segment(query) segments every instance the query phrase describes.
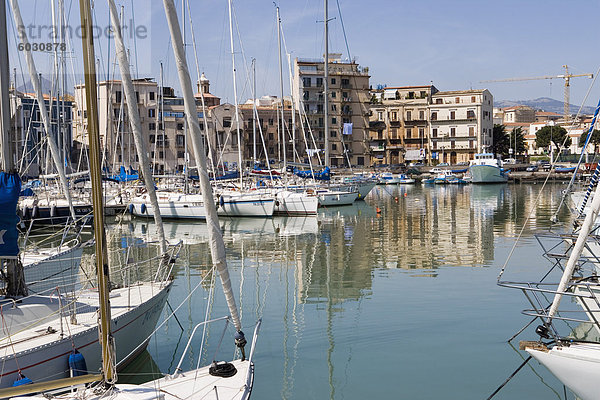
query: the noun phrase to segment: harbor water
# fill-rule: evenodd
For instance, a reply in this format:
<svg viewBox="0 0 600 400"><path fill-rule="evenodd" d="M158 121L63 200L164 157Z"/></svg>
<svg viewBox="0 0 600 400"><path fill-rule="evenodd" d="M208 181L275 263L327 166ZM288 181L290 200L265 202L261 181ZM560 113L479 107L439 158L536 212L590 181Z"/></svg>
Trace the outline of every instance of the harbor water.
<svg viewBox="0 0 600 400"><path fill-rule="evenodd" d="M532 325L510 345L507 340L530 320L520 312L528 305L520 292L496 286L498 275L520 234L520 239L506 268L506 275L516 279L526 275L540 276L550 265L533 235L551 230L550 218L560 202L565 185L504 184L496 185L377 186L366 199L351 206L321 209L316 217L221 220L233 286L248 340L259 317L263 320L254 360L256 365L253 399L354 399L377 398L420 399L485 399L523 362L525 354L518 350L518 339L538 339ZM120 379L132 382L150 378L152 373L174 372L193 326L205 319L228 315L219 280L212 284L206 225L201 222L165 222L165 231L172 241L180 238L185 242L174 272L175 280L169 303L176 316L158 329L143 357L121 374ZM532 360L499 393L495 399L564 399L563 386L544 368ZM213 323L205 333L207 345L201 351L201 365L216 359L231 359L234 350L232 326L228 328L221 351L216 357L213 351L221 337L223 323ZM155 230L151 221L126 217L113 223L126 235L151 238ZM555 230L566 230L570 225L570 212L562 210ZM199 356L202 333L193 340L193 355ZM183 361L182 369L194 368L197 361ZM166 307L161 321L172 312Z"/></svg>

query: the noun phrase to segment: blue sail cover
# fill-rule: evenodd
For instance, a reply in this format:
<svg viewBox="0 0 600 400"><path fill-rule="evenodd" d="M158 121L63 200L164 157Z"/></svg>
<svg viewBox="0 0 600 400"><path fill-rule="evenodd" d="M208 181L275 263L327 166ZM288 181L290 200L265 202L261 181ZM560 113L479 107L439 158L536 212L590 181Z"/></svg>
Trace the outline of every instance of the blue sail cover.
<svg viewBox="0 0 600 400"><path fill-rule="evenodd" d="M120 166L120 173L111 177L113 179L120 182L125 182L134 181L139 179L139 173L131 168L128 174L124 166Z"/></svg>
<svg viewBox="0 0 600 400"><path fill-rule="evenodd" d="M16 212L19 195L21 191L21 179L17 173L12 173L0 172L0 257L13 257L19 255L17 225L18 221L17 212Z"/></svg>
<svg viewBox="0 0 600 400"><path fill-rule="evenodd" d="M320 180L329 181L331 177L330 173L330 169L329 167L325 167L322 171L313 173L310 171L303 171L299 170L296 168L294 168L294 174L300 177L305 178L312 178L316 180Z"/></svg>

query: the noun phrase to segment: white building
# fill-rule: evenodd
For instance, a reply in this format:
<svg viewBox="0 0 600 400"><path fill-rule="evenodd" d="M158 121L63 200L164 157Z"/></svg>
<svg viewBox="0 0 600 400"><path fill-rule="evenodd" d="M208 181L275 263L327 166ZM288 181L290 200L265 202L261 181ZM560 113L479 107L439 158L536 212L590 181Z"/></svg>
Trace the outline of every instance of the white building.
<svg viewBox="0 0 600 400"><path fill-rule="evenodd" d="M493 142L493 95L486 89L481 90L447 91L438 92L433 95L430 107L430 134L432 159L436 159L440 162L455 164L459 162L466 162L474 158L474 154L490 150Z"/></svg>

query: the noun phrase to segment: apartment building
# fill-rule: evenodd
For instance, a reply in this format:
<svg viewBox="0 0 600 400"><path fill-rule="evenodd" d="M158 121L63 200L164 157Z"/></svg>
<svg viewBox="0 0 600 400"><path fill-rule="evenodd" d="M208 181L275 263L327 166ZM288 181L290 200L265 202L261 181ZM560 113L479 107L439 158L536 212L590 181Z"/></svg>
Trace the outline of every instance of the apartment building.
<svg viewBox="0 0 600 400"><path fill-rule="evenodd" d="M34 94L18 92L12 88L10 92L11 112L11 137L15 141L10 145L14 150L14 161L22 177L30 177L35 178L42 174L49 174L55 171L54 165L49 156L45 142L46 134L37 100ZM44 95L44 103L49 114L50 134L57 146L59 158L69 167L72 156L72 114L73 100L71 96L50 99L50 95ZM51 168L46 171L46 167Z"/></svg>
<svg viewBox="0 0 600 400"><path fill-rule="evenodd" d="M265 96L259 99L251 100L240 106L244 121L245 140L244 153L244 160L256 160L261 163L266 163L265 150L270 162L283 160L283 152L281 131L285 132L286 142L286 162L297 162L306 163L310 161L306 151L306 144L311 142L311 134L306 126L302 126L301 122L304 118L297 109L292 107L292 102L290 98L284 98L283 105L283 125L282 122L281 99L274 96ZM255 122L253 117L255 105L258 116Z"/></svg>
<svg viewBox="0 0 600 400"><path fill-rule="evenodd" d="M371 164L395 164L407 161L430 161L431 153L429 147L429 106L432 100L432 95L439 91L432 85L419 86L387 87L376 90L371 93L371 110L369 119Z"/></svg>
<svg viewBox="0 0 600 400"><path fill-rule="evenodd" d="M152 163L154 173L158 174L182 172L187 162L195 165L190 156L193 152L190 141L185 139L188 132L185 118L183 98L175 96L173 88L163 87L161 91L157 83L148 77L133 82L142 128L142 135L147 153ZM102 157L106 169L112 173L116 173L120 166L138 169L138 158L129 119L121 81L111 80L98 83L100 140L103 151ZM222 113L218 113L217 119L212 122L210 110L220 106L220 99L209 92L210 84L203 73L195 96L201 130L204 130L204 116L202 106L202 94L207 111L211 144L216 145L216 127L222 127L232 120ZM88 146L86 105L84 85L75 85L75 96L73 134L79 152L85 152ZM237 162L237 157L235 161L227 159L226 161ZM216 159L216 152L211 155Z"/></svg>
<svg viewBox="0 0 600 400"><path fill-rule="evenodd" d="M369 164L369 140L368 124L369 102L369 75L367 67L361 67L354 61L341 61L341 54L328 54L329 94L328 100L329 108L326 113L324 109L324 60L296 59L294 63L294 78L293 89L295 94L296 108L303 111L307 116L308 121L305 125L305 130L312 129L315 136L317 148L312 150L319 150L321 155L324 155L325 133L329 136L329 150L330 158L329 163L333 166L343 166L347 165L364 166ZM329 133L324 132L326 114L329 122ZM310 151L312 156L311 162L317 161L314 151Z"/></svg>
<svg viewBox="0 0 600 400"><path fill-rule="evenodd" d="M485 90L441 91L432 95L432 103L429 108L430 114L430 124L431 158L440 162L455 164L461 162L466 162L474 158L475 153L489 151L493 140L493 95L485 88Z"/></svg>

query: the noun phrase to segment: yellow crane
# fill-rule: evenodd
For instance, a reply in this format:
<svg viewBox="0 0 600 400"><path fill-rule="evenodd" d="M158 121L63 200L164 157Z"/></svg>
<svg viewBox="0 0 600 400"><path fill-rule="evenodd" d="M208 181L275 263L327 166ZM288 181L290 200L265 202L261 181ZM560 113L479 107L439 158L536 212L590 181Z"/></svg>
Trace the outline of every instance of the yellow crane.
<svg viewBox="0 0 600 400"><path fill-rule="evenodd" d="M515 78L511 78L494 80L490 80L480 81L480 83L501 82L510 82L531 80L554 79L564 79L564 116L565 120L568 120L570 113L570 82L571 78L578 77L587 77L591 79L593 78L593 74L589 73L583 74L573 74L569 73L568 66L566 65L561 66L565 69L565 73L560 75L555 75L535 77Z"/></svg>

